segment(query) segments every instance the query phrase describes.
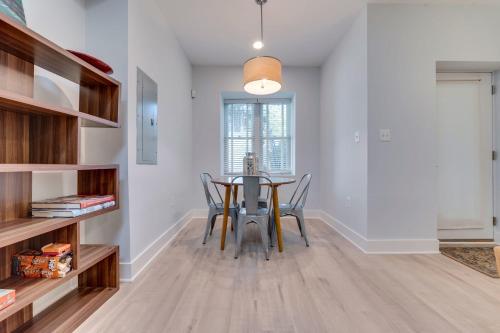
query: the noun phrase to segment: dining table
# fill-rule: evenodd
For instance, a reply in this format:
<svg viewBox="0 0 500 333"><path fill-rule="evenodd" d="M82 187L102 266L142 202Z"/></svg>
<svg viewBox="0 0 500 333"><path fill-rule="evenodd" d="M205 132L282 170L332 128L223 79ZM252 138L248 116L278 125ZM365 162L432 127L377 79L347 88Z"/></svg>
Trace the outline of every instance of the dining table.
<svg viewBox="0 0 500 333"><path fill-rule="evenodd" d="M239 186L243 186L243 178L236 176L225 176L223 177L219 177L212 179L212 183L226 187L225 188L224 207L223 222L221 240L220 249L224 251L227 229L227 225L229 213L229 209L231 198L231 193L233 193L233 203L237 203L238 190ZM279 201L278 188L283 185L291 184L296 182L295 178L287 177L272 177L267 177L271 180L271 184L267 183L262 183L262 186L271 186L272 198L277 238L278 248L279 252L283 252L283 242L280 215ZM234 185L234 192L233 190Z"/></svg>

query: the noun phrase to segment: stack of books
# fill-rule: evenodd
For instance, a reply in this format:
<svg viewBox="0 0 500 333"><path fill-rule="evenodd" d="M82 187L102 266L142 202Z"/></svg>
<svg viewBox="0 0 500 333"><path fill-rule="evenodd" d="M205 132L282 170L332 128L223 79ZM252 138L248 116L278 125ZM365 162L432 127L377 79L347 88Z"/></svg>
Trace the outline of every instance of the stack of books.
<svg viewBox="0 0 500 333"><path fill-rule="evenodd" d="M71 244L59 243L51 243L42 247L42 251L32 250L23 251L13 256L12 265L13 274L26 278L63 278L71 269L72 254L71 249Z"/></svg>
<svg viewBox="0 0 500 333"><path fill-rule="evenodd" d="M77 196L71 196L61 197L34 202L32 202L31 207L32 216L49 218L56 217L75 217L111 207L115 205L115 195L85 196L75 195Z"/></svg>
<svg viewBox="0 0 500 333"><path fill-rule="evenodd" d="M15 290L9 289L0 289L0 310L1 310L14 303L15 301Z"/></svg>

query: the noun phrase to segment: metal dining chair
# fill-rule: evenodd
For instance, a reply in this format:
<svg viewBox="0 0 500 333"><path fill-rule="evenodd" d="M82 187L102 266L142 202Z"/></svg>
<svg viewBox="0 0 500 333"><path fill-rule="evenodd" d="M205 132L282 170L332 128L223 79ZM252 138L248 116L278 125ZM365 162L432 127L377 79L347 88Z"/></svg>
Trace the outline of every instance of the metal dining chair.
<svg viewBox="0 0 500 333"><path fill-rule="evenodd" d="M201 173L200 176L203 185L206 198L209 209L205 232L203 240L203 244L207 244L206 243L209 233L211 236L215 223L217 215L224 215L224 203L221 195L216 185L211 182L213 178L209 173ZM236 224L238 213L238 208L236 204L230 203L229 210L229 216L231 217L231 221L232 225ZM210 186L209 184L213 185L220 200L220 202L215 201L210 190Z"/></svg>
<svg viewBox="0 0 500 333"><path fill-rule="evenodd" d="M260 208L265 208L269 207L268 203L270 196L271 190L270 186L260 186L258 204ZM259 176L264 176L270 179L271 178L270 174L264 171L259 171ZM243 200L241 204L243 208L244 206L245 208L245 201ZM265 195L262 194L265 193Z"/></svg>
<svg viewBox="0 0 500 333"><path fill-rule="evenodd" d="M300 231L301 235L304 239L307 247L309 247L309 242L307 236L305 225L304 215L303 211L305 206L312 176L311 174L305 174L301 179L296 188L289 202L279 205L280 209L280 216L293 216L296 218L298 227ZM274 215L272 215L271 222L271 246L273 245L273 241L275 237L276 232L274 222Z"/></svg>
<svg viewBox="0 0 500 333"><path fill-rule="evenodd" d="M236 241L235 259L238 258L244 233L245 226L250 223L256 223L259 228L265 253L266 260L269 260L269 235L268 231L271 214L271 209L267 207L271 207L271 202L269 201L266 207L259 207L259 195L261 190L261 186L272 186L272 181L268 177L262 176L237 176L232 181L233 185L237 179L243 178L243 193L246 206L238 211L238 221L235 227Z"/></svg>

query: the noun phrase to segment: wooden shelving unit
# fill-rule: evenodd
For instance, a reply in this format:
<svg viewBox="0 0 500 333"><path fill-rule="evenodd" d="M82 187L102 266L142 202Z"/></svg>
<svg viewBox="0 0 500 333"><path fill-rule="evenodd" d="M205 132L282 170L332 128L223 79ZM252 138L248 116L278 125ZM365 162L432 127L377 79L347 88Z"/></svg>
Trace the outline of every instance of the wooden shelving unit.
<svg viewBox="0 0 500 333"><path fill-rule="evenodd" d="M30 217L9 221L0 225L0 247L4 247L21 241L39 235L77 223L84 220L105 214L118 209L118 206L115 206L80 216L71 218L40 218Z"/></svg>
<svg viewBox="0 0 500 333"><path fill-rule="evenodd" d="M38 101L32 98L9 92L4 90L0 90L0 106L2 110L14 112L20 112L28 114L50 115L65 116L75 118L81 118L82 126L87 127L119 127L118 123L113 121L97 117L90 114L80 112L67 108L52 105Z"/></svg>
<svg viewBox="0 0 500 333"><path fill-rule="evenodd" d="M4 164L0 164L0 173L19 172L42 172L65 171L92 170L118 169L118 165L113 164L107 165L101 165L65 164Z"/></svg>
<svg viewBox="0 0 500 333"><path fill-rule="evenodd" d="M0 321L4 320L24 307L29 305L36 299L63 283L85 271L101 261L117 253L117 246L95 245L81 245L80 252L80 261L79 268L73 270L65 277L61 279L24 279L17 277L11 277L0 282L0 288L5 289L16 289L16 302L12 305L0 311Z"/></svg>
<svg viewBox="0 0 500 333"><path fill-rule="evenodd" d="M71 332L119 289L119 253L117 245L80 245L79 222L119 209L119 165L83 165L79 163L80 128L85 126L119 128L118 115L120 83L77 57L8 17L0 13L0 278L0 289L16 289L16 302L0 312L0 332ZM30 216L30 205L32 193L32 176L34 172L75 171L78 179L77 194L91 195L112 194L116 195L116 205L110 208L73 218L35 218ZM22 279L11 274L11 255L25 249L37 249L49 242L71 242L74 255L73 270L63 279ZM80 85L79 111L33 99L34 73L35 64ZM65 296L38 315L33 316L33 302L73 278L78 278L78 288Z"/></svg>

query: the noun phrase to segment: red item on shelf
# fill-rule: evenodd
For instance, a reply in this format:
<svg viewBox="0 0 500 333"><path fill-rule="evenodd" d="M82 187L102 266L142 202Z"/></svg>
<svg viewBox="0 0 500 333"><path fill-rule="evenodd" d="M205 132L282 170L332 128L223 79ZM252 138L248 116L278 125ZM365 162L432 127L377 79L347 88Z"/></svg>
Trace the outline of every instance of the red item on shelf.
<svg viewBox="0 0 500 333"><path fill-rule="evenodd" d="M15 290L5 289L0 289L0 310L1 310L7 307L15 302Z"/></svg>
<svg viewBox="0 0 500 333"><path fill-rule="evenodd" d="M112 195L91 195L87 196L83 195L71 195L73 196L68 196L49 199L34 202L33 201L31 205L32 209L82 209L114 201L116 196Z"/></svg>
<svg viewBox="0 0 500 333"><path fill-rule="evenodd" d="M56 256L61 255L71 250L71 244L63 243L51 243L42 247L41 249L44 255L49 255Z"/></svg>
<svg viewBox="0 0 500 333"><path fill-rule="evenodd" d="M108 74L113 74L113 69L106 63L105 62L90 55L82 52L71 50L67 50L71 53L88 63L105 73Z"/></svg>

